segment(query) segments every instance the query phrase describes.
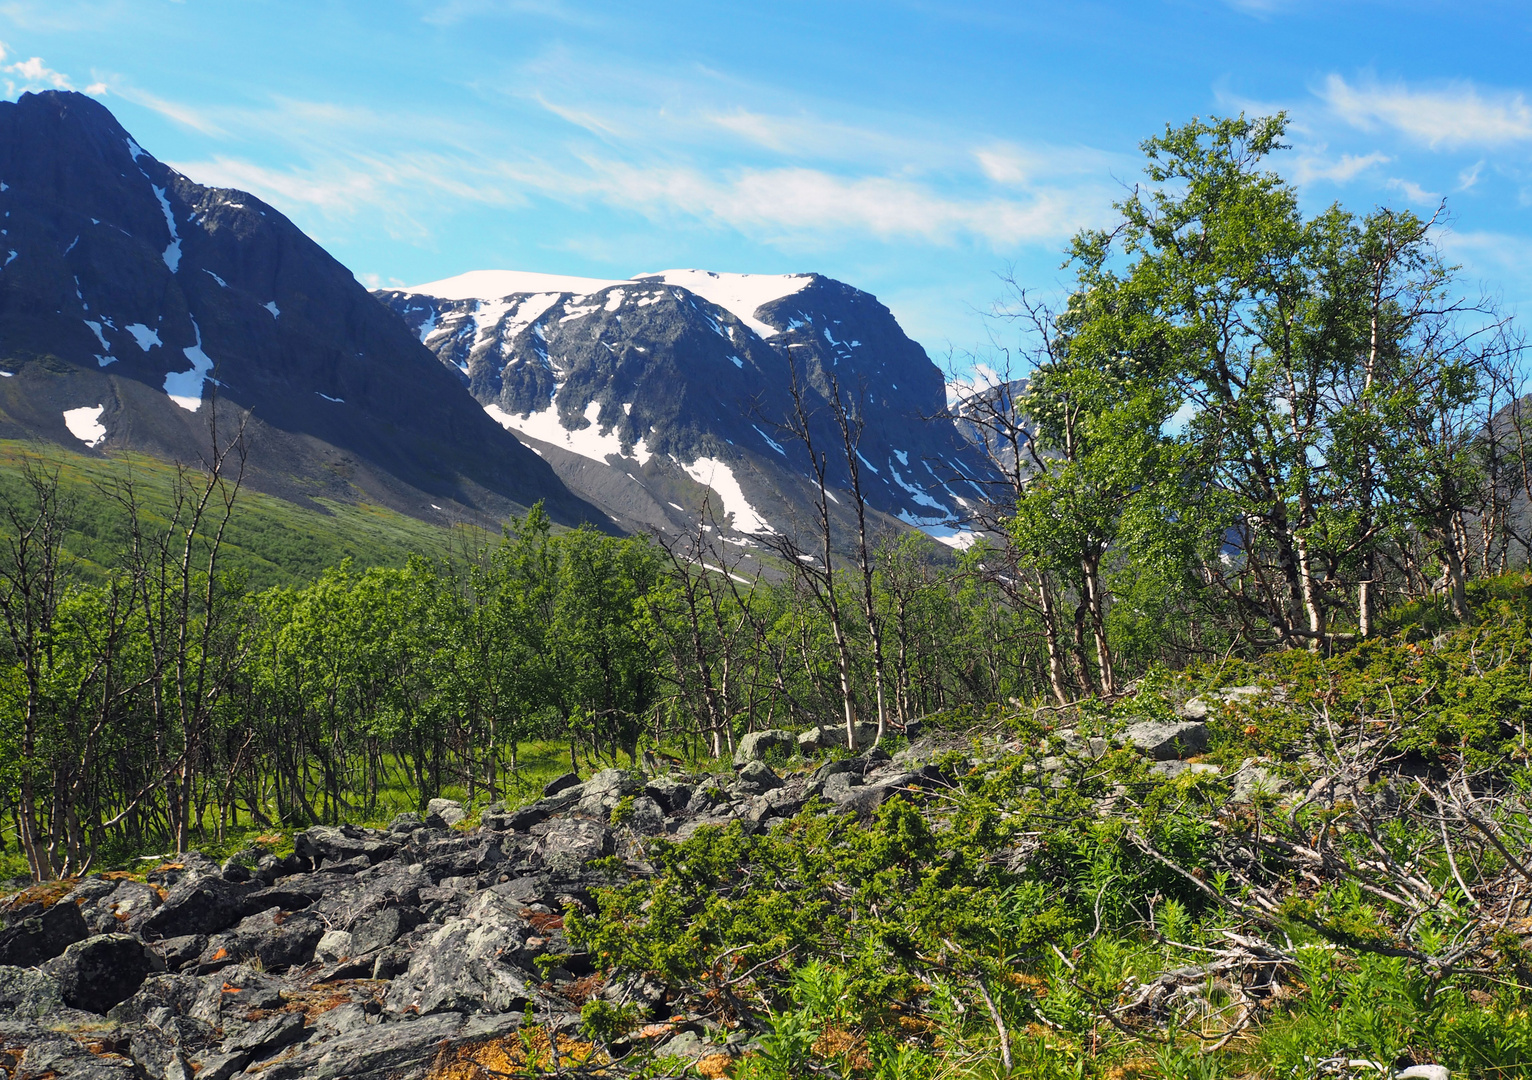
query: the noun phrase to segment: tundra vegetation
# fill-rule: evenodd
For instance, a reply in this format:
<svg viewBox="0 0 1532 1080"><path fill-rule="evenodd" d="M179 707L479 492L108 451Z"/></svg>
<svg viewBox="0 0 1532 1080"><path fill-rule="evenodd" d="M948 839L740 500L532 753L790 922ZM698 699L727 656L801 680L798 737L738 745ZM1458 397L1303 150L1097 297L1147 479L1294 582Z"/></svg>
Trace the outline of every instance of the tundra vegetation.
<svg viewBox="0 0 1532 1080"><path fill-rule="evenodd" d="M506 838L476 881L503 886L521 832L596 816L602 835L562 916L535 948L543 990L514 998L527 1012L514 1041L467 1043L429 1063L439 1078L605 1072L770 1078L1434 1076L1517 1077L1532 1071L1532 811L1526 723L1532 710L1532 491L1519 337L1489 301L1466 299L1435 243L1442 215L1301 209L1297 192L1272 169L1285 119L1199 120L1146 141L1146 179L1121 202L1116 228L1077 235L1068 253L1076 287L1057 311L1019 290L1007 314L1025 329L1027 377L984 388L961 407L1000 477L973 515L984 539L951 556L920 536L831 538L828 490L822 455L843 452L856 476L856 403L831 395L842 446L814 448L820 499L802 534L766 537L781 573L746 581L704 510L694 534L669 542L554 529L540 512L398 567L333 566L306 581L259 589L227 564L226 534L241 512L237 437L150 506L132 483L102 482L90 506L112 505L119 557L82 560L70 540L80 502L45 461L18 467L7 490L0 569L0 798L8 824L3 855L36 882L78 881L152 851L227 853L262 835L268 886L331 859L309 827L385 821L449 795L470 810L460 826ZM596 785L516 810L567 765ZM818 732L764 765L765 731ZM470 902L419 903L427 927ZM386 982L404 971L368 959L367 972ZM437 976L407 958L417 988ZM802 411L783 426L810 438Z"/></svg>

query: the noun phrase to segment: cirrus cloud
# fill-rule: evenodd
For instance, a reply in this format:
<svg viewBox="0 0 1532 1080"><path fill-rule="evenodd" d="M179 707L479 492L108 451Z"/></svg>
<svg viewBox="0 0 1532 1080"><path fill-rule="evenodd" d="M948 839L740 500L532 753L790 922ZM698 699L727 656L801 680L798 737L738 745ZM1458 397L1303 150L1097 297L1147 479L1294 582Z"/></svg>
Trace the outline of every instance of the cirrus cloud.
<svg viewBox="0 0 1532 1080"><path fill-rule="evenodd" d="M1471 82L1459 81L1431 90L1412 89L1403 82L1384 84L1369 80L1352 84L1332 73L1318 92L1334 113L1355 127L1371 130L1380 126L1391 128L1424 145L1451 149L1467 146L1502 146L1532 139L1532 108L1522 93L1506 91L1482 91Z"/></svg>

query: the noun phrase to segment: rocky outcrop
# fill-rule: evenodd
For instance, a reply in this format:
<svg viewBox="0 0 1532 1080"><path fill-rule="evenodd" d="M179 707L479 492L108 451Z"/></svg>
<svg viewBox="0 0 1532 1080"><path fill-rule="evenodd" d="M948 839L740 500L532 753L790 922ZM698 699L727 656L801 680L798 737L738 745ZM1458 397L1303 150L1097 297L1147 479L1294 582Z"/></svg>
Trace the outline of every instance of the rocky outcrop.
<svg viewBox="0 0 1532 1080"><path fill-rule="evenodd" d="M218 864L192 853L151 871L146 882L101 876L82 880L50 906L13 900L1 936L14 962L0 968L0 1021L7 1047L24 1047L19 1075L206 1078L421 1077L457 1053L514 1035L528 1014L544 1029L576 1037L581 1004L598 992L638 1003L654 1020L672 1022L666 988L648 984L602 986L591 959L572 947L563 930L567 911L595 912L597 890L644 871L650 837L683 840L702 829L731 825L752 832L774 828L809 807L867 819L892 800L922 801L953 782L932 760L943 749L969 750L967 737L923 742L892 756L879 748L815 763L797 756L805 743L789 732L763 731L740 740L739 766L730 772L694 776L613 769L558 778L528 807L486 806L475 825L456 801L432 800L424 817L403 813L385 829L321 826L297 834L292 856L250 854ZM1133 726L1118 740L1064 732L1029 750L1028 783L1059 786L1126 746L1153 760L1201 745L1200 724ZM678 1055L737 1052L699 1017L686 1017L673 1037ZM1245 798L1280 786L1274 764L1251 761L1229 781ZM1147 765L1152 778L1215 767L1170 757ZM997 757L1021 748L997 743Z"/></svg>

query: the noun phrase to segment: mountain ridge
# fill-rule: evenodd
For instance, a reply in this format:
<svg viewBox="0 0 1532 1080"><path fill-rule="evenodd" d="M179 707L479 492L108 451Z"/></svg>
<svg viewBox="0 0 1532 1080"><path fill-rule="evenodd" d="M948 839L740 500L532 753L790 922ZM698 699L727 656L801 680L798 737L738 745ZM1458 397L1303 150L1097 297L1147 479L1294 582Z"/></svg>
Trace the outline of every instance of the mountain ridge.
<svg viewBox="0 0 1532 1080"><path fill-rule="evenodd" d="M756 275L676 269L614 280L514 271L474 271L407 289L375 292L459 378L489 414L547 458L567 483L625 525L674 532L690 528L701 500L711 490L714 513L733 533L757 535L799 527L813 493L807 448L786 433L794 416L793 385L802 397L816 454L827 460L829 483L842 492L852 484L830 403L837 394L859 423L859 478L879 531L919 527L950 543L971 538L960 526L984 488L969 478L987 477L985 461L946 415L946 380L875 296L820 274Z"/></svg>
<svg viewBox="0 0 1532 1080"><path fill-rule="evenodd" d="M194 461L208 451L209 425L215 419L226 437L248 416L249 479L256 487L302 502L317 496L376 502L425 519L495 522L540 500L565 524L607 519L568 491L546 464L488 419L421 345L377 306L355 276L276 210L248 193L199 185L147 153L104 106L86 95L50 90L0 104L0 261L0 438L38 438L94 453L131 448L171 460Z"/></svg>

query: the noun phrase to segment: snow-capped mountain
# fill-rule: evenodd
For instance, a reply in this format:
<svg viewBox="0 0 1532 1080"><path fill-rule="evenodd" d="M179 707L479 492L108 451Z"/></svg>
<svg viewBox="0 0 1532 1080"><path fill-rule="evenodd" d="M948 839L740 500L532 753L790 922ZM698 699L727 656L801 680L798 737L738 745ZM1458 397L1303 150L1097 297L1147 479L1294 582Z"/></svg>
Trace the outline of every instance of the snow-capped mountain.
<svg viewBox="0 0 1532 1080"><path fill-rule="evenodd" d="M945 414L945 389L942 374L874 296L818 274L758 275L670 269L618 281L503 271L477 271L416 287L376 293L459 378L490 415L545 457L568 485L629 528L687 529L708 491L713 512L736 534L790 530L807 517L809 462L806 446L786 433L794 373L806 399L816 451L827 458L832 485L850 484L843 446L827 405L833 382L860 422L859 457L862 487L876 512L960 542L966 503L980 496L987 466Z"/></svg>
<svg viewBox="0 0 1532 1080"><path fill-rule="evenodd" d="M47 438L83 450L133 449L190 462L208 450L208 418L250 411L250 480L267 490L297 498L366 499L425 518L493 520L542 498L556 521L606 520L569 492L544 461L490 419L449 372L336 261L273 208L246 193L198 185L148 154L96 99L68 92L47 92L0 104L0 438Z"/></svg>

